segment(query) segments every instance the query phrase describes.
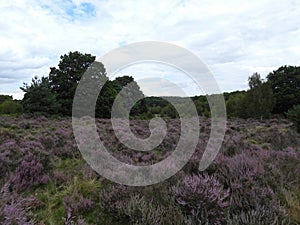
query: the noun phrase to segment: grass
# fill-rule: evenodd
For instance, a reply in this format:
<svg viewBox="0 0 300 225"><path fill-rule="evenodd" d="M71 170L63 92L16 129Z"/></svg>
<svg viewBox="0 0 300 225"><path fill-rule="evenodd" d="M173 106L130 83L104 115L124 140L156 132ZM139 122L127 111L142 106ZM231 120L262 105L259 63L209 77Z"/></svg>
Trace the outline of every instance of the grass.
<svg viewBox="0 0 300 225"><path fill-rule="evenodd" d="M64 205L64 201L65 197L70 196L74 196L75 194L79 194L87 198L92 198L93 202L99 200L99 192L101 188L101 185L99 181L95 179L88 179L84 177L84 174L78 172L80 166L84 163L83 159L68 158L63 160L58 158L56 161L52 161L53 172L62 172L66 175L70 175L70 180L65 181L61 184L57 184L53 178L47 185L41 186L33 192L29 193L29 195L34 195L39 200L40 204L32 210L35 216L35 220L40 224L52 225L62 224L63 218L67 217L66 216L66 210ZM86 222L90 223L94 223L98 221L99 208L95 207L85 214Z"/></svg>

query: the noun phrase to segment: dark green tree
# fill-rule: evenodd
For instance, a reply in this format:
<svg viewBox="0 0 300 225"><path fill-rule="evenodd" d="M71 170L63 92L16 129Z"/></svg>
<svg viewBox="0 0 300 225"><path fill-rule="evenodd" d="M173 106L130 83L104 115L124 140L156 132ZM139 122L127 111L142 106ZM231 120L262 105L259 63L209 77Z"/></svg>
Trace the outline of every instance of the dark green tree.
<svg viewBox="0 0 300 225"><path fill-rule="evenodd" d="M121 77L117 77L114 81L113 79L112 83L117 95L122 89L124 94L122 98L123 98L123 108L129 109L129 107L127 103L132 101L133 98L141 98L141 100L137 101L135 105L131 108L130 113L131 116L137 116L143 114L144 114L148 111L145 100L144 101L144 96L137 83L132 76L125 75Z"/></svg>
<svg viewBox="0 0 300 225"><path fill-rule="evenodd" d="M300 105L294 105L293 108L289 109L287 113L288 120L289 118L294 124L294 125L299 133L300 133Z"/></svg>
<svg viewBox="0 0 300 225"><path fill-rule="evenodd" d="M60 106L61 105L57 102L55 94L52 93L50 87L49 79L43 76L40 80L36 77L34 77L30 85L24 83L24 86L19 88L25 92L24 97L22 101L24 112L29 113L39 113L45 115L57 114L59 110Z"/></svg>
<svg viewBox="0 0 300 225"><path fill-rule="evenodd" d="M58 68L54 67L50 68L49 81L51 86L51 90L56 96L58 102L61 106L59 112L63 115L71 116L72 112L72 105L75 92L78 84L82 76L89 66L95 61L95 57L90 54L83 54L77 51L71 52L60 57L60 61L58 65ZM103 65L103 75L106 75L105 70Z"/></svg>
<svg viewBox="0 0 300 225"><path fill-rule="evenodd" d="M114 78L116 79L112 81L114 87L118 94L121 90L122 90L122 88L129 84L129 83L134 82L134 78L133 77L128 75L123 75L125 76Z"/></svg>
<svg viewBox="0 0 300 225"><path fill-rule="evenodd" d="M144 98L143 98L137 102L132 108L130 112L130 116L137 117L141 115L147 114L146 113L149 111Z"/></svg>
<svg viewBox="0 0 300 225"><path fill-rule="evenodd" d="M107 80L102 89L98 97L96 105L96 114L95 112L96 117L103 118L110 118L111 116L111 109L113 105L113 103L117 94L117 91L116 91L112 81Z"/></svg>
<svg viewBox="0 0 300 225"><path fill-rule="evenodd" d="M270 84L273 91L276 103L272 113L276 114L285 115L285 113L295 105L300 104L300 67L294 66L283 66L276 70L272 72L267 76L268 82Z"/></svg>

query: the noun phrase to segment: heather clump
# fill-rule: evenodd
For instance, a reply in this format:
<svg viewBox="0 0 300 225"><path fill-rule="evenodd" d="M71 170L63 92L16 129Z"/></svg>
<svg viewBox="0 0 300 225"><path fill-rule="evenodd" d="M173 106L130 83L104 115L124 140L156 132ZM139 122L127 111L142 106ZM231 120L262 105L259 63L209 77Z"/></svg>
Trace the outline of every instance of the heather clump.
<svg viewBox="0 0 300 225"><path fill-rule="evenodd" d="M222 185L219 182L215 177L205 174L203 175L194 175L185 177L182 185L179 185L172 188L172 191L175 197L176 201L187 215L190 215L198 219L203 224L209 223L210 224L221 224L225 222L224 218L226 215L229 204L228 198L229 196L229 190L223 189Z"/></svg>
<svg viewBox="0 0 300 225"><path fill-rule="evenodd" d="M292 224L288 218L287 214L283 208L279 208L275 209L274 207L270 208L263 206L258 205L255 209L253 209L246 211L242 211L238 214L233 215L228 218L228 222L226 223L229 225L237 225L235 224L244 225L264 225L268 224L281 225L287 225Z"/></svg>
<svg viewBox="0 0 300 225"><path fill-rule="evenodd" d="M7 225L16 224L21 224L28 225L35 224L34 219L34 217L31 211L31 210L35 205L39 205L39 202L37 198L31 196L29 197L24 197L18 194L11 190L10 191L10 186L9 182L5 182L7 183L4 183L0 190L0 218L1 224Z"/></svg>
<svg viewBox="0 0 300 225"><path fill-rule="evenodd" d="M16 191L20 192L30 188L36 187L36 186L47 183L50 179L49 175L45 172L43 165L38 159L38 158L31 153L26 154L20 163L20 164L16 169L15 173L10 176L9 181L11 183L11 187Z"/></svg>

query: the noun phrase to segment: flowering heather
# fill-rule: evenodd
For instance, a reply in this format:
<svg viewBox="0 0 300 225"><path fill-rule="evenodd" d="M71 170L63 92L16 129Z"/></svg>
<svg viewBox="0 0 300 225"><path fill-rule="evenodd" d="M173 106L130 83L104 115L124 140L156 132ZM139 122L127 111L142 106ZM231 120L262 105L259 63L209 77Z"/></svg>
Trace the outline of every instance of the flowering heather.
<svg viewBox="0 0 300 225"><path fill-rule="evenodd" d="M2 187L0 193L0 220L1 224L7 225L16 224L29 225L34 223L32 219L28 217L28 215L30 211L32 205L38 204L38 200L34 197L30 197L24 198L15 193L9 191L9 184L7 181Z"/></svg>
<svg viewBox="0 0 300 225"><path fill-rule="evenodd" d="M14 202L14 201L9 204L5 204L0 210L0 220L3 222L0 224L6 225L17 224L21 224L25 225L34 224L34 223L29 221L26 215L27 211L27 209L23 207L22 202Z"/></svg>
<svg viewBox="0 0 300 225"><path fill-rule="evenodd" d="M44 168L43 166L38 160L35 156L30 153L28 153L23 159L20 164L16 169L15 173L11 175L9 179L12 187L15 190L19 192L36 186L38 185L47 183L50 179L48 175L44 173Z"/></svg>
<svg viewBox="0 0 300 225"><path fill-rule="evenodd" d="M82 158L76 144L72 130L72 118L48 119L44 117L30 118L22 115L21 117L0 117L0 187L1 191L0 202L0 224L152 224L173 225L224 224L300 224L299 212L300 198L300 135L293 130L287 120L252 120L233 119L228 121L226 133L222 148L214 161L203 174L199 173L198 166L209 139L210 131L210 119L199 117L199 123L201 132L196 150L189 162L180 172L162 183L153 186L132 188L112 183L94 171ZM97 131L101 140L114 157L125 163L136 165L149 165L154 164L170 156L176 147L180 137L181 125L179 119L166 119L167 131L165 139L152 151L143 152L130 149L120 142L114 133L110 120L106 119L96 119ZM130 121L131 130L137 137L146 138L150 135L149 121L135 119ZM124 133L124 139L129 137ZM168 167L175 167L171 163ZM123 129L121 125L118 129Z"/></svg>
<svg viewBox="0 0 300 225"><path fill-rule="evenodd" d="M81 215L88 211L94 204L94 203L91 199L83 197L81 194L75 193L71 196L66 196L64 199L64 204L67 216L66 215L66 219L69 219L77 215Z"/></svg>
<svg viewBox="0 0 300 225"><path fill-rule="evenodd" d="M182 208L186 213L200 219L203 224L209 223L210 224L220 224L224 223L224 218L226 215L227 208L229 204L228 198L229 194L229 190L224 190L222 186L215 177L205 174L203 175L197 175L187 176L184 180L182 185L176 186L172 188L175 198L177 202Z"/></svg>

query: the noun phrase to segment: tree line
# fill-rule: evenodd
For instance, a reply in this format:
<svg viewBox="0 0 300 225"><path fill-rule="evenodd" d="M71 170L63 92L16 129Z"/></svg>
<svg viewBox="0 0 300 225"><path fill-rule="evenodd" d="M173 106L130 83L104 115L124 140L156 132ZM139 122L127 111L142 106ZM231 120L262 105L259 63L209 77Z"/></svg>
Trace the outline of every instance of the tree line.
<svg viewBox="0 0 300 225"><path fill-rule="evenodd" d="M21 101L13 100L11 96L0 95L0 114L11 114L24 112L28 114L49 115L71 116L73 99L77 86L84 73L93 62L95 62L95 57L90 54L85 54L75 51L61 56L57 67L51 67L49 75L41 78L34 77L30 84L24 84L21 90L25 92L24 97ZM229 117L266 119L272 117L287 117L292 118L300 124L300 66L282 66L274 71L269 73L264 81L259 74L255 73L248 78L249 89L246 91L237 91L229 93L223 93L226 103L227 113ZM99 76L105 79L106 81L98 97L96 104L95 115L101 118L110 118L111 114L111 108L116 97L120 91L130 83L134 84L133 92L142 98L131 110L130 115L142 118L151 118L158 115L174 118L179 116L174 106L170 104L167 100L159 97L148 97L144 98L144 96L138 85L131 76L126 75L113 80L109 80L106 73L104 65L100 63ZM199 116L210 117L210 108L207 100L207 96L195 96L191 98L195 105ZM169 97L175 99L178 108L187 107L181 97Z"/></svg>

